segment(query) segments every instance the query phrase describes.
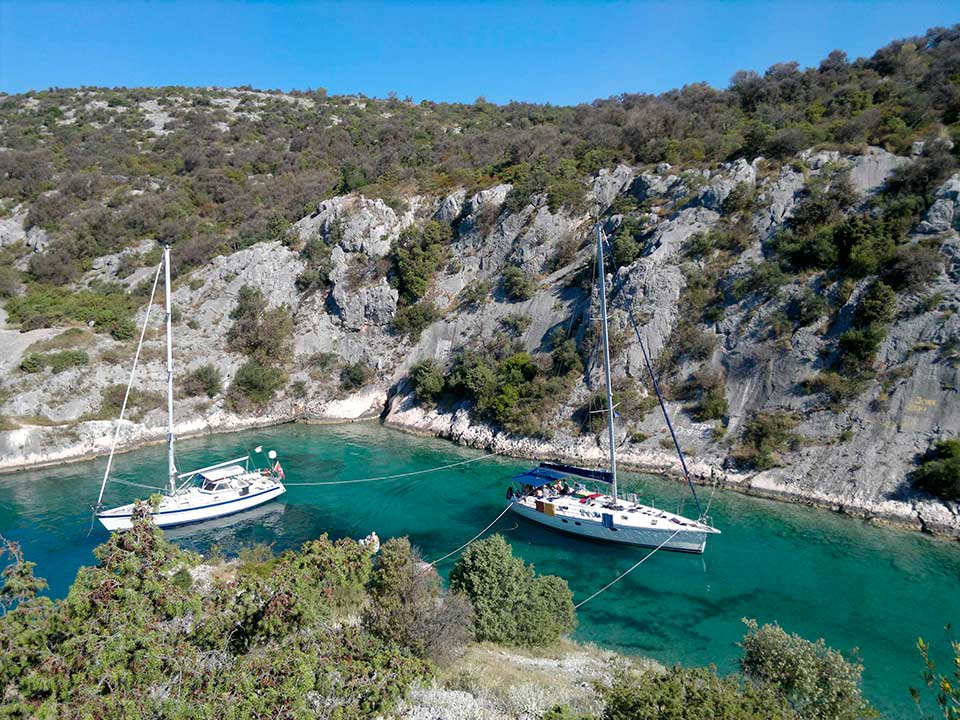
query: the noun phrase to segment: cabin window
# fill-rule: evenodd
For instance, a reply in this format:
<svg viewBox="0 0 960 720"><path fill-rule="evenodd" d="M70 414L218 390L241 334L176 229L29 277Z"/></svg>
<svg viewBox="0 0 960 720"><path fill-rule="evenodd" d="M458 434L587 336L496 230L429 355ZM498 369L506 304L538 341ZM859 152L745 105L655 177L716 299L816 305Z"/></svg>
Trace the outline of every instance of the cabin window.
<svg viewBox="0 0 960 720"><path fill-rule="evenodd" d="M560 520L564 523L568 523L568 520L566 519L562 519Z"/></svg>
<svg viewBox="0 0 960 720"><path fill-rule="evenodd" d="M575 525L579 526L582 524L579 521L575 521Z"/></svg>

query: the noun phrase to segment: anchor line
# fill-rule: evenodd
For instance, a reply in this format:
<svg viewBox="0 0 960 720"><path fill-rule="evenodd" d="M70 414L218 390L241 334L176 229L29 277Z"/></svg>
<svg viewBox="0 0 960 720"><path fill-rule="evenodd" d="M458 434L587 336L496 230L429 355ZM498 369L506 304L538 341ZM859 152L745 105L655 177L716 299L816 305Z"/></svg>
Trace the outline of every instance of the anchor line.
<svg viewBox="0 0 960 720"><path fill-rule="evenodd" d="M306 482L284 483L286 487L296 487L338 485L373 482L376 481L396 479L435 472L484 460L488 460L502 453L495 451L485 455L468 459L445 465L427 469L389 475L346 480L318 482Z"/></svg>
<svg viewBox="0 0 960 720"><path fill-rule="evenodd" d="M590 601L618 582L629 574L635 569L644 563L657 552L661 549L681 531L678 529L664 541L626 571L588 597L575 605L574 610L578 609L583 605Z"/></svg>
<svg viewBox="0 0 960 720"><path fill-rule="evenodd" d="M460 552L478 539L498 522L510 509L515 504L512 500L498 516L478 533L468 541L459 547L447 554L428 563L428 566L433 567L442 561Z"/></svg>

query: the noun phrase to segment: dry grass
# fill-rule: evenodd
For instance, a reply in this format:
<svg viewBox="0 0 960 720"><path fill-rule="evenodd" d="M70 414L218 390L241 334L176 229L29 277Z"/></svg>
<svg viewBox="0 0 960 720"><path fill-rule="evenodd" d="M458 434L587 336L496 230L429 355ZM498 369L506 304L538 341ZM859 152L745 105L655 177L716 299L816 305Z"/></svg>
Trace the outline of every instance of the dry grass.
<svg viewBox="0 0 960 720"><path fill-rule="evenodd" d="M85 328L70 328L53 337L35 342L26 348L25 355L34 352L40 353L57 350L78 349L90 347L96 340L95 335Z"/></svg>
<svg viewBox="0 0 960 720"><path fill-rule="evenodd" d="M602 711L602 698L596 688L597 684L608 684L618 667L641 670L656 666L654 662L620 656L592 645L582 645L566 639L557 644L546 648L526 649L507 649L488 643L472 645L459 660L439 672L433 689L423 692L455 691L466 692L488 708L504 717L539 716L556 705L566 705L577 714L599 716Z"/></svg>

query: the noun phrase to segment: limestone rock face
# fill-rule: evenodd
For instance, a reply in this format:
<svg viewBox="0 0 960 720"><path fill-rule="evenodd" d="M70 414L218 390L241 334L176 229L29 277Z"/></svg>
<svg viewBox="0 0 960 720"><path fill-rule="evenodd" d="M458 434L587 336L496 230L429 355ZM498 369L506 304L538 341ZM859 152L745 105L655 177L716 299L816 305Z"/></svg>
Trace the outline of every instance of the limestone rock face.
<svg viewBox="0 0 960 720"><path fill-rule="evenodd" d="M331 257L333 264L330 280L333 286L330 296L332 308L341 320L344 327L349 330L359 330L368 325L387 326L393 319L397 310L398 291L390 286L385 277L374 284L357 287L352 286L349 276L349 255L339 246L333 249Z"/></svg>
<svg viewBox="0 0 960 720"><path fill-rule="evenodd" d="M593 194L597 204L602 211L608 208L614 200L618 196L627 188L632 181L635 174L634 170L628 166L622 164L611 170L601 169L594 181L593 188Z"/></svg>
<svg viewBox="0 0 960 720"><path fill-rule="evenodd" d="M722 171L715 176L700 192L697 199L702 206L716 212L720 212L727 197L739 185L744 184L750 187L754 186L756 179L756 168L741 157L733 163L725 164Z"/></svg>
<svg viewBox="0 0 960 720"><path fill-rule="evenodd" d="M854 188L859 194L864 195L873 193L880 189L895 170L910 161L906 158L900 157L881 148L870 147L866 153L853 158L850 171L850 181Z"/></svg>
<svg viewBox="0 0 960 720"><path fill-rule="evenodd" d="M466 189L460 188L444 198L434 217L441 222L451 222L457 219L461 215L466 197Z"/></svg>
<svg viewBox="0 0 960 720"><path fill-rule="evenodd" d="M27 233L24 228L24 224L28 214L28 209L23 206L18 206L9 216L0 218L0 248L15 244L26 240Z"/></svg>
<svg viewBox="0 0 960 720"><path fill-rule="evenodd" d="M927 234L934 234L946 232L952 229L960 229L960 172L950 177L945 184L938 189L935 201L928 211L923 221L919 227L920 232Z"/></svg>
<svg viewBox="0 0 960 720"><path fill-rule="evenodd" d="M674 168L664 163L646 174L624 165L599 172L585 192L593 202L588 210L550 209L544 193L534 193L517 210L505 206L512 185L500 184L469 196L463 187L441 197L407 196L402 214L381 201L353 194L322 201L316 211L293 225L301 242L319 237L331 244L329 286L309 293L298 293L295 280L305 267L299 252L279 242L262 243L214 260L177 281L172 299L184 317L175 330L176 378L203 364L214 364L228 387L245 358L231 351L226 340L240 288L248 284L262 291L269 307L290 306L294 320L294 358L284 368L289 383L264 410L237 416L222 397L177 400L177 433L203 432L300 418L338 420L383 416L390 424L497 451L592 464L607 456L606 438L582 433L571 419L602 380L595 364L545 421L551 439L514 437L477 420L465 403L429 410L416 404L407 379L411 365L426 358L446 363L462 349L490 346L508 332L517 345L547 364L553 330L563 326L581 340L596 319L597 297L579 279L593 269L592 210L600 206L606 232L618 233L625 218L608 210L621 199L644 205L630 214L643 249L636 261L607 277L611 330L617 339L613 378L644 394L650 390L642 351L628 314L632 314L652 363L682 343L702 342L701 359L681 358L674 381L706 368L722 374L726 401L725 439L717 441L717 422L697 422L686 400L666 403L693 475L708 482L712 476L745 491L818 503L856 514L886 518L960 534L960 507L911 493L903 481L916 455L938 437L955 435L960 409L958 357L960 282L960 172L943 184L912 241L938 242L946 267L920 298L939 305L918 308L918 297L900 294L896 320L876 354L877 379L840 409L831 408L822 395L803 392L803 383L824 369L870 278L859 281L833 323L825 316L773 339L770 324L802 292L834 297L839 289L828 275L793 276L776 299L750 295L725 301L722 315L708 323L696 317L696 338L679 321L686 280L704 267L683 252L691 237L720 223L726 198L742 182L757 189L751 244L733 261L724 283L744 277L763 256L764 243L786 227L810 179L844 166L861 197L878 192L893 171L911 161L873 147L861 155L809 151L784 164L741 160L709 169ZM35 342L50 340L62 331L49 329L25 332L0 327L1 414L24 426L0 435L0 469L106 451L111 424L78 419L99 408L103 389L125 381L132 355L129 345L92 332L84 342L91 364L59 373L18 371L21 360ZM414 341L393 329L399 296L388 280L390 246L404 228L432 220L449 223L454 234L445 263L434 269L425 299L444 313ZM783 466L757 473L738 472L727 460L746 422L758 412L794 412L804 442L783 456ZM678 473L677 457L661 444L665 423L657 408L617 434L622 462L652 471ZM138 386L148 392L164 392L161 313L153 314ZM164 437L163 410L152 410L126 425L120 441L128 445ZM46 235L22 230L26 207L0 222L0 246L22 241L42 248ZM514 303L502 292L501 277L508 266L518 266L534 281L531 298ZM150 242L96 261L82 282L114 279L124 254L148 252ZM373 379L358 391L345 391L338 380L343 366L355 363L368 365ZM136 284L155 270L142 267L121 281ZM31 426L33 415L66 424L60 427Z"/></svg>
<svg viewBox="0 0 960 720"><path fill-rule="evenodd" d="M801 193L805 185L803 174L789 165L783 167L775 180L764 188L759 198L760 207L765 208L755 221L755 225L762 238L766 239L791 216Z"/></svg>
<svg viewBox="0 0 960 720"><path fill-rule="evenodd" d="M409 223L398 217L397 213L381 199L372 200L361 196L348 195L332 198L319 204L316 212L295 223L294 229L304 241L318 234L328 240L335 239L345 252L362 252L371 257L382 257L388 254L392 240Z"/></svg>

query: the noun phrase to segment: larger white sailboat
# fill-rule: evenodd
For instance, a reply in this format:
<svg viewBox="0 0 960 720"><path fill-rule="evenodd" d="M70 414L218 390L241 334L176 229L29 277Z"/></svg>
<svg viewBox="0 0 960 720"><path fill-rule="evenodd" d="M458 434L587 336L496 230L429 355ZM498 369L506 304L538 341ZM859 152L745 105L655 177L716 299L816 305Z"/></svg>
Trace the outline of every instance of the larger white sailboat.
<svg viewBox="0 0 960 720"><path fill-rule="evenodd" d="M606 409L609 450L609 470L596 470L546 462L514 477L514 485L506 492L510 510L532 521L562 532L601 541L703 554L709 535L721 533L711 526L705 512L696 520L639 503L633 495L625 499L619 496L618 489L614 419L615 413L612 392L603 252L603 233L598 222L596 229L600 308L607 405ZM609 492L590 492L585 485L588 481L610 488ZM664 416L672 433L672 427L661 400ZM680 452L681 462L689 483L685 462ZM659 398L659 391L651 370L651 378Z"/></svg>
<svg viewBox="0 0 960 720"><path fill-rule="evenodd" d="M167 486L151 515L158 527L170 527L222 517L253 508L275 499L286 491L282 481L286 477L274 450L265 453L263 467L258 467L257 456L263 454L263 447L257 447L252 453L180 474L176 468L174 448L172 324L171 306L170 249L167 245L157 270L130 376L96 506L96 516L107 530L128 530L131 526L133 503L105 510L101 507L130 392L137 366L161 270L164 272L167 376L168 463Z"/></svg>

